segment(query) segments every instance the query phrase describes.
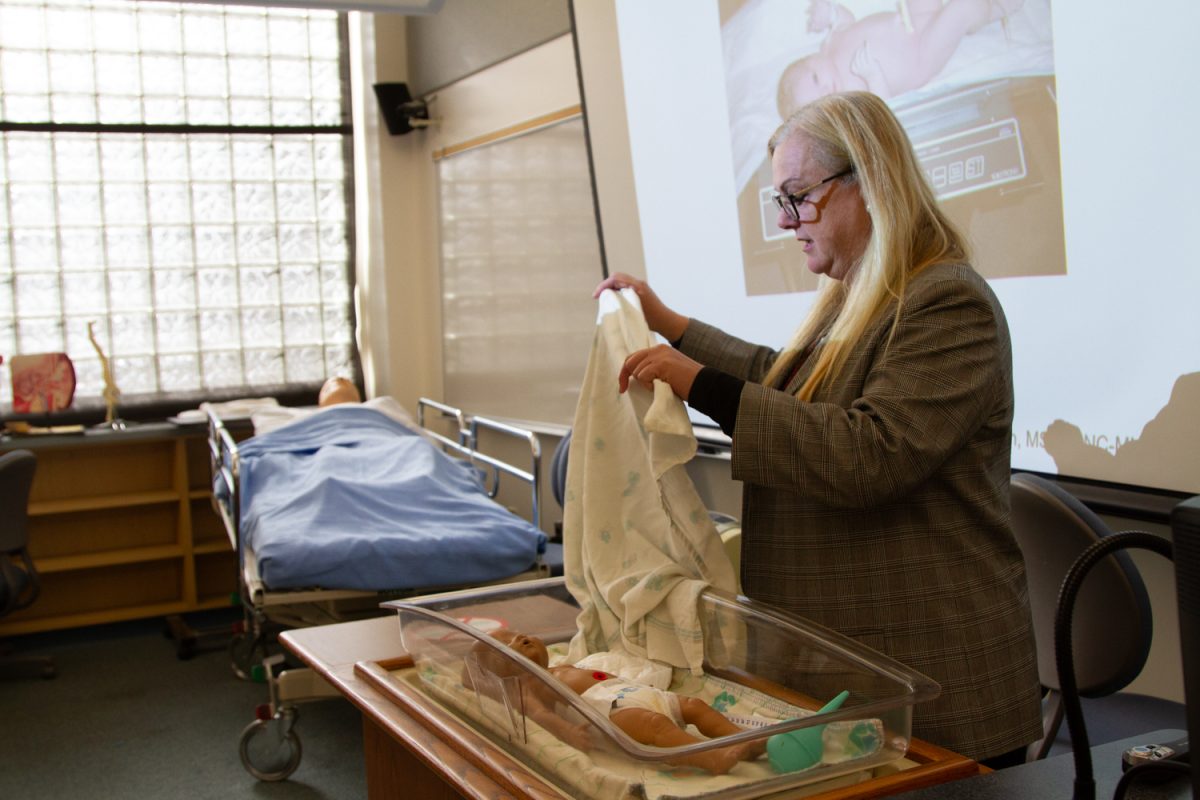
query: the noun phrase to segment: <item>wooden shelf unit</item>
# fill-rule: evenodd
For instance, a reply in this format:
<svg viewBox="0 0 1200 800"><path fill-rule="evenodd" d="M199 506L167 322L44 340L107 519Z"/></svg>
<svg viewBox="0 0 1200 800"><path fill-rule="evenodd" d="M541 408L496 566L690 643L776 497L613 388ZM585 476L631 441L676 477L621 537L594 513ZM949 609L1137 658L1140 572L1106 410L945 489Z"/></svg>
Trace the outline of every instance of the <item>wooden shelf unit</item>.
<svg viewBox="0 0 1200 800"><path fill-rule="evenodd" d="M123 431L89 431L83 435L10 438L0 439L0 452L29 448L39 460L29 501L30 551L42 580L42 594L32 606L0 620L0 637L133 619L177 614L232 605L237 589L237 557L219 516L212 508L209 459L204 427L185 428L164 423L138 425Z"/></svg>

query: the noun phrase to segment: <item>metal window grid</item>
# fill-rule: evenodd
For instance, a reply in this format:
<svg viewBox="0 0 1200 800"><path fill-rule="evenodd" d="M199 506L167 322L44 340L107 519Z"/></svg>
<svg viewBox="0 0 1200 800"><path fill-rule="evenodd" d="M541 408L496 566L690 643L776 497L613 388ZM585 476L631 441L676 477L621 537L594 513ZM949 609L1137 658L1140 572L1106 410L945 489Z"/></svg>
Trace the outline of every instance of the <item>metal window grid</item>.
<svg viewBox="0 0 1200 800"><path fill-rule="evenodd" d="M0 0L0 355L66 351L76 366L78 403L98 402L104 387L100 360L87 336L87 321L94 321L125 403L318 384L331 373L358 377L353 311L352 162L345 16L332 11L104 0ZM11 385L0 379L0 404L11 403Z"/></svg>

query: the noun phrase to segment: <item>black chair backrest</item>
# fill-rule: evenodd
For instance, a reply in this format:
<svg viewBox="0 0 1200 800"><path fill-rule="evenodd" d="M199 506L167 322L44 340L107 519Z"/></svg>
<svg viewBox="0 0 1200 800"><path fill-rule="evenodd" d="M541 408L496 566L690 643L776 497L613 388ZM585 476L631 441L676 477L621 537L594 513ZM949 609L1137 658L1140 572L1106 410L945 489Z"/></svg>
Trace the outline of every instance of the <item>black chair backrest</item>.
<svg viewBox="0 0 1200 800"><path fill-rule="evenodd" d="M0 554L15 554L24 549L28 542L28 501L36 466L36 456L30 450L12 450L0 456Z"/></svg>
<svg viewBox="0 0 1200 800"><path fill-rule="evenodd" d="M553 494L560 507L564 506L566 478L569 455L569 451L572 432L568 430L556 447L552 457L551 466L551 486Z"/></svg>
<svg viewBox="0 0 1200 800"><path fill-rule="evenodd" d="M1060 687L1055 663L1054 622L1061 585L1067 572L1087 546L1113 532L1097 515L1054 482L1027 472L1012 475L1011 490L1013 529L1025 560L1037 647L1040 680L1044 686L1057 691ZM1141 672L1149 653L1153 629L1152 611L1144 584L1128 553L1118 552L1096 564L1083 583L1075 602L1072 637L1076 677L1081 697L1100 697L1122 690Z"/></svg>
<svg viewBox="0 0 1200 800"><path fill-rule="evenodd" d="M28 539L28 501L37 459L29 450L14 450L0 456L0 616L28 607L40 593L40 584L26 547ZM19 557L20 563L14 562L11 557Z"/></svg>

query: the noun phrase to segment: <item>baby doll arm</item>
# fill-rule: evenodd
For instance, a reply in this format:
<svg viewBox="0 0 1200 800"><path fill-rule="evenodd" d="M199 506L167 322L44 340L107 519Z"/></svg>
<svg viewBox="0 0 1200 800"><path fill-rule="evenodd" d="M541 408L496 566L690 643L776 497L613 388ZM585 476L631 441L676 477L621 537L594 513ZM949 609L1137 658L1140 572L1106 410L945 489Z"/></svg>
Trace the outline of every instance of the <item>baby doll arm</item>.
<svg viewBox="0 0 1200 800"><path fill-rule="evenodd" d="M585 752L592 747L589 724L585 719L577 723L568 722L558 710L558 697L547 687L531 676L524 676L520 682L523 712L527 718L532 720L568 745Z"/></svg>

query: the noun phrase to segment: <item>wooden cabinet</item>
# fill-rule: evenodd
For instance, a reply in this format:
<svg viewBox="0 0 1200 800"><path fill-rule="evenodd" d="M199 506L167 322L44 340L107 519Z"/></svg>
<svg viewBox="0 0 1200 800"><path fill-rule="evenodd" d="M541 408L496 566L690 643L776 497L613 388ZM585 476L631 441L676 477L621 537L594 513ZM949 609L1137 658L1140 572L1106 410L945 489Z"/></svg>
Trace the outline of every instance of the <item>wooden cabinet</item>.
<svg viewBox="0 0 1200 800"><path fill-rule="evenodd" d="M0 442L0 452L20 448L32 450L39 459L30 498L30 551L42 579L42 594L31 607L0 620L0 636L64 628L229 606L237 594L237 559L220 518L212 508L209 460L204 428L180 428L166 423L139 425L124 431L89 431L83 435L6 439Z"/></svg>

